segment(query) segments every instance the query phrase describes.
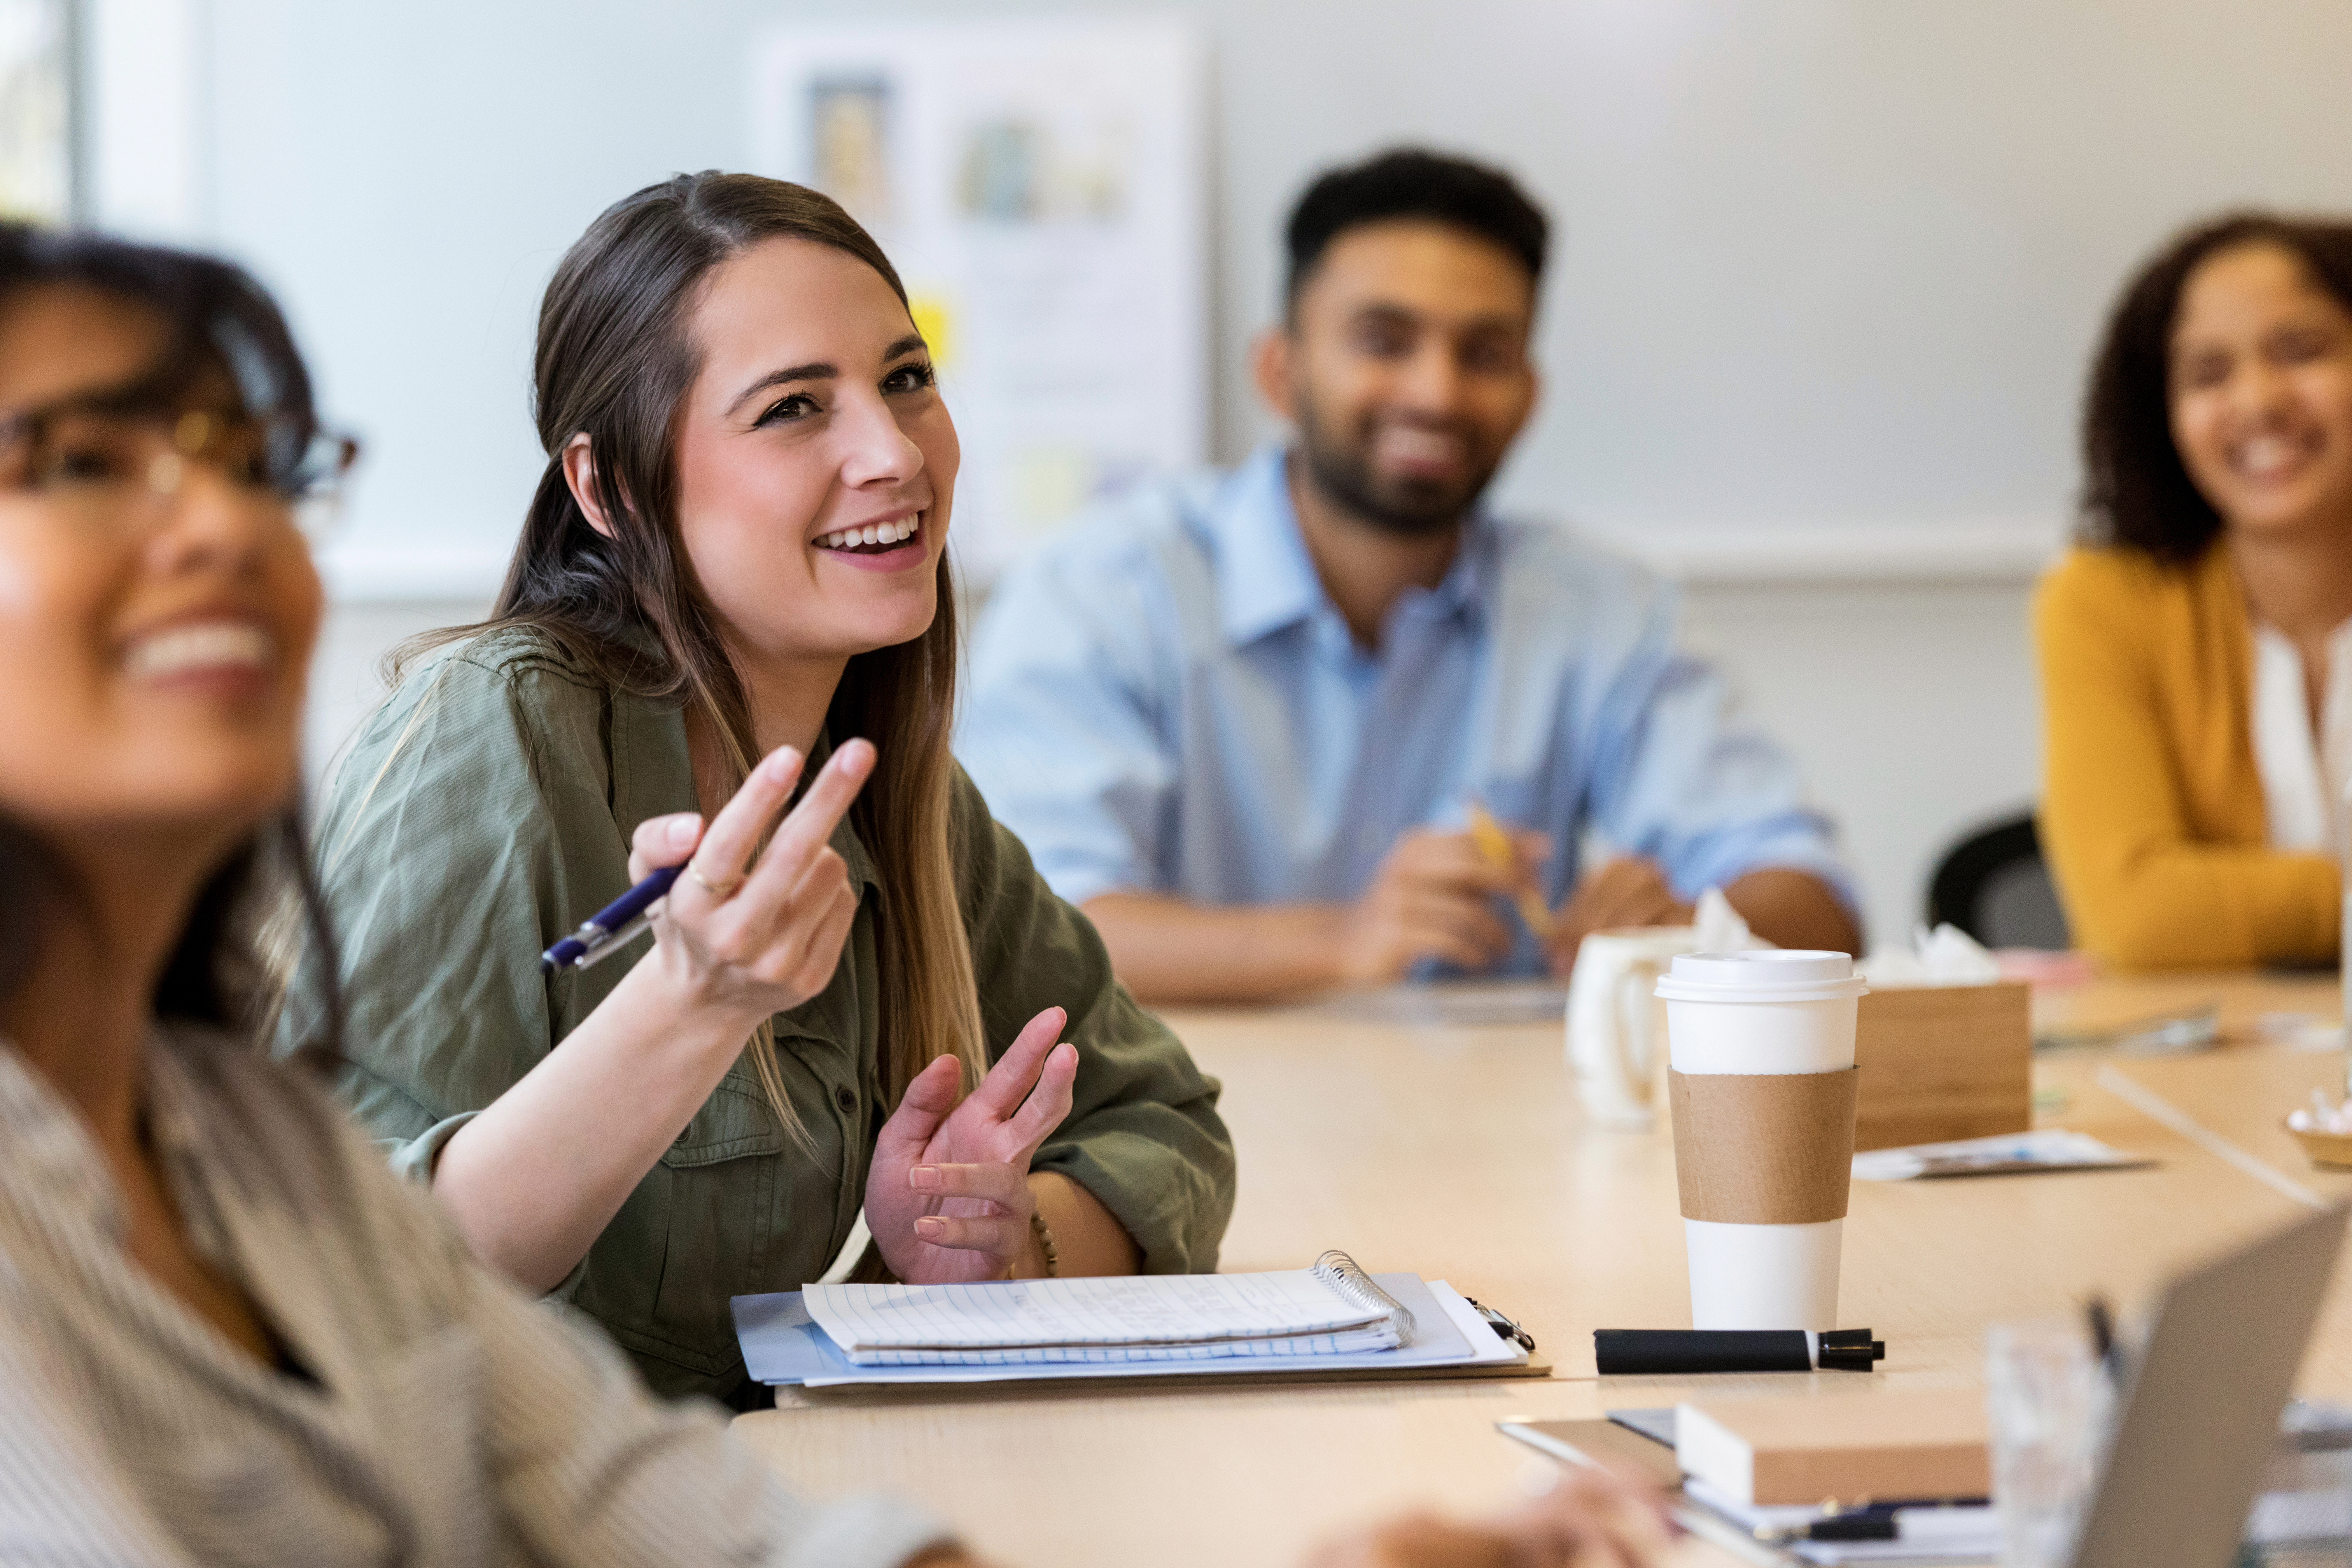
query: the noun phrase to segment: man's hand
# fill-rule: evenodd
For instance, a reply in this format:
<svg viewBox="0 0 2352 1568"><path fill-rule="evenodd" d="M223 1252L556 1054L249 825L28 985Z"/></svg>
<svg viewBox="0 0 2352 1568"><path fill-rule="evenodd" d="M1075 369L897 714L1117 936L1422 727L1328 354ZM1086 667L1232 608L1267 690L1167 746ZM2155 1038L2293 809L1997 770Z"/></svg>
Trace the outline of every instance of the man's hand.
<svg viewBox="0 0 2352 1568"><path fill-rule="evenodd" d="M1693 907L1678 899L1659 865L1644 858L1628 856L1611 861L1583 878L1557 912L1555 931L1547 953L1552 973L1562 978L1570 974L1583 937L1601 930L1689 924L1694 917Z"/></svg>
<svg viewBox="0 0 2352 1568"><path fill-rule="evenodd" d="M1520 857L1518 868L1498 868L1480 853L1470 833L1417 829L1402 836L1385 857L1372 886L1348 909L1340 928L1338 969L1341 979L1355 984L1385 984L1401 978L1417 962L1434 958L1470 971L1486 970L1505 956L1514 943L1514 931L1496 907L1496 899L1518 894L1550 852L1549 836L1527 831L1512 834Z"/></svg>
<svg viewBox="0 0 2352 1568"><path fill-rule="evenodd" d="M1654 1494L1599 1469L1577 1468L1564 1470L1555 1489L1536 1502L1478 1523L1461 1523L1425 1514L1403 1518L1333 1543L1309 1560L1309 1568L1649 1568L1665 1557L1671 1538Z"/></svg>

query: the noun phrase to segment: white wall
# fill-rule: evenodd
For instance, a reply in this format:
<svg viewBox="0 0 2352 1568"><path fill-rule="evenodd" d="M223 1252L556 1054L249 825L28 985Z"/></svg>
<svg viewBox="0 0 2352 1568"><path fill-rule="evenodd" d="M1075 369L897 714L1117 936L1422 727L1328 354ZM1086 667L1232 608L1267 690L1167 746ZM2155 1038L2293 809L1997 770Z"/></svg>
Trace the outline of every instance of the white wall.
<svg viewBox="0 0 2352 1568"><path fill-rule="evenodd" d="M189 166L194 233L246 258L284 295L335 408L371 437L373 457L351 540L367 592L479 591L537 465L523 403L534 301L555 257L603 205L661 174L751 156L751 41L794 17L1149 8L1193 17L1212 44L1220 449L1235 455L1262 426L1242 384L1240 344L1273 308L1279 216L1309 172L1395 139L1422 138L1507 162L1558 216L1563 243L1542 335L1550 395L1505 484L1506 496L1656 546L1789 529L1852 531L1855 546L1960 528L2047 542L2063 519L2073 476L2070 433L2084 353L2123 268L2189 216L2241 201L2352 206L2351 6L2317 0L1211 0L1023 5L1012 0L415 0L395 6L292 0L96 0L100 16L160 14L169 25L96 27L100 64L194 33L185 134L141 149L102 135L101 185Z"/></svg>
<svg viewBox="0 0 2352 1568"><path fill-rule="evenodd" d="M1882 929L1908 921L1928 856L1954 826L2031 795L2035 739L2021 630L2023 583L2062 534L2074 478L2072 427L2084 355L2121 272L2163 234L2191 216L2242 201L2352 208L2351 7L2326 0L1192 0L1018 5L1009 0L420 0L394 6L294 0L92 0L100 217L229 249L279 290L320 367L327 403L371 442L320 699L321 745L365 685L358 661L393 625L445 618L419 603L485 597L538 468L525 406L536 295L560 250L606 202L671 170L741 163L749 154L748 40L793 17L1151 8L1196 17L1213 48L1217 447L1234 457L1265 429L1242 384L1242 345L1274 307L1279 216L1312 170L1398 139L1424 139L1507 162L1555 213L1563 242L1541 332L1549 395L1501 488L1508 503L1576 520L1693 574L1695 628L1729 655L1846 818Z"/></svg>
<svg viewBox="0 0 2352 1568"><path fill-rule="evenodd" d="M1687 604L1691 640L1735 671L1744 696L1803 762L1819 798L1839 822L1862 883L1872 940L1901 938L1920 917L1933 863L1962 828L2030 806L2039 786L2038 700L2021 583L1949 575L1871 582L1716 582L1693 584Z"/></svg>

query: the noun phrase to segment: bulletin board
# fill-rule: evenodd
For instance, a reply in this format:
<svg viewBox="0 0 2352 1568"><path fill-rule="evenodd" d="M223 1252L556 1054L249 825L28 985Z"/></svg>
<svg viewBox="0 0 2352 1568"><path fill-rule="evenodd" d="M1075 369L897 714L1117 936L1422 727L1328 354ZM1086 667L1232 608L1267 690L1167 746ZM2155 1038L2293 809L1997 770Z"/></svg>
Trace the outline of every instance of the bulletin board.
<svg viewBox="0 0 2352 1568"><path fill-rule="evenodd" d="M1142 476L1203 463L1209 441L1203 46L1191 27L1167 20L1002 19L965 22L778 26L759 44L754 79L754 168L825 190L870 229L902 274L918 326L930 342L964 453L954 512L959 561L981 583L1088 504Z"/></svg>

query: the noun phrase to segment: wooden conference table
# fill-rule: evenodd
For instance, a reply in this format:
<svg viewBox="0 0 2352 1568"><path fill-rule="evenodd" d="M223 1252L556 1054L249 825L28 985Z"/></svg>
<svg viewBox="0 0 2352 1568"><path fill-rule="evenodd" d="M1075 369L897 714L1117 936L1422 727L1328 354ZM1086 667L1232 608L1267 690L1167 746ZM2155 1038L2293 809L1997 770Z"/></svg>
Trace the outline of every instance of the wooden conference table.
<svg viewBox="0 0 2352 1568"><path fill-rule="evenodd" d="M1521 1320L1556 1366L1552 1380L940 1398L915 1403L787 1397L787 1407L740 1418L734 1428L800 1489L824 1497L879 1487L923 1500L991 1559L1011 1565L1291 1564L1335 1530L1416 1505L1486 1510L1543 1482L1549 1463L1494 1431L1497 1419L1585 1417L1687 1397L1689 1381L1596 1377L1591 1330L1687 1324L1686 1279L1669 1131L1632 1133L1583 1125L1563 1060L1560 1022L1449 1025L1411 1001L1354 1000L1286 1011L1175 1011L1169 1018L1224 1090L1221 1107L1240 1150L1240 1200L1220 1258L1225 1271L1298 1268L1335 1246L1372 1269L1407 1269L1444 1279ZM2343 1092L2346 1056L2276 1043L2280 1015L2339 1016L2335 978L2237 975L2096 982L2036 997L2037 1026L2096 1027L2209 1000L2221 1004L2223 1045L2200 1055L2149 1059L2090 1049L2043 1054L2035 1066L2039 1123L2077 1129L2162 1162L2152 1170L1854 1186L1844 1246L1841 1316L1889 1342L1881 1373L1705 1379L1708 1392L1813 1389L1824 1395L1975 1384L1987 1323L2070 1310L2094 1289L2135 1301L2175 1268L2324 1203L2352 1199L2352 1175L2314 1171L2278 1122L2315 1087ZM2340 1274L2301 1378L2306 1393L2352 1399L2352 1299Z"/></svg>

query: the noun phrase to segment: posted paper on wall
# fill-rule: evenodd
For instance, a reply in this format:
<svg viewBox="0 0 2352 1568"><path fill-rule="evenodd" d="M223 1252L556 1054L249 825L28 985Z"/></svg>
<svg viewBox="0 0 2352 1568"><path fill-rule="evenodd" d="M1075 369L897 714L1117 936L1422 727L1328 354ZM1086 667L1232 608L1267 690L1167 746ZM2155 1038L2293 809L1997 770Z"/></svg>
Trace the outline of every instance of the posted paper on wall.
<svg viewBox="0 0 2352 1568"><path fill-rule="evenodd" d="M952 521L962 569L981 584L1092 500L1146 473L1193 467L1208 457L1203 51L1194 33L1177 21L1042 17L965 22L783 26L768 34L755 57L754 168L825 190L870 229L902 274L917 326L930 342L964 452Z"/></svg>

